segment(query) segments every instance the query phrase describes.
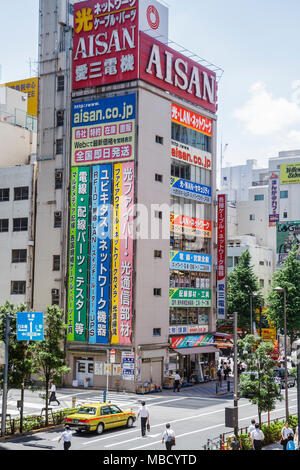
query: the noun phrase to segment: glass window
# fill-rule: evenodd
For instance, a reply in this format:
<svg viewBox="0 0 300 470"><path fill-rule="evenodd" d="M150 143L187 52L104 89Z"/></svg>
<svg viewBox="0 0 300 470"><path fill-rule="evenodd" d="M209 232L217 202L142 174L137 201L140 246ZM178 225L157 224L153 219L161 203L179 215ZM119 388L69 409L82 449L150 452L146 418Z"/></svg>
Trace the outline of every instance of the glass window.
<svg viewBox="0 0 300 470"><path fill-rule="evenodd" d="M29 196L29 188L27 187L17 187L15 188L14 189L14 199L15 201L22 200L28 200Z"/></svg>
<svg viewBox="0 0 300 470"><path fill-rule="evenodd" d="M62 219L62 213L60 212L55 212L54 215L54 228L58 228L61 227Z"/></svg>
<svg viewBox="0 0 300 470"><path fill-rule="evenodd" d="M14 232L27 231L28 229L28 219L26 218L15 218L17 219L13 219L13 230Z"/></svg>
<svg viewBox="0 0 300 470"><path fill-rule="evenodd" d="M0 188L0 202L5 202L9 201L9 192L10 192L9 188Z"/></svg>
<svg viewBox="0 0 300 470"><path fill-rule="evenodd" d="M11 284L11 295L24 295L26 292L26 281L12 281Z"/></svg>
<svg viewBox="0 0 300 470"><path fill-rule="evenodd" d="M0 233L7 232L9 231L9 219L0 219Z"/></svg>
<svg viewBox="0 0 300 470"><path fill-rule="evenodd" d="M88 407L84 406L80 408L77 412L79 414L83 414L96 415L96 412L97 408L93 407Z"/></svg>
<svg viewBox="0 0 300 470"><path fill-rule="evenodd" d="M60 255L53 255L53 271L60 271Z"/></svg>
<svg viewBox="0 0 300 470"><path fill-rule="evenodd" d="M22 249L20 250L12 250L12 263L26 263L27 261L27 251L26 249Z"/></svg>
<svg viewBox="0 0 300 470"><path fill-rule="evenodd" d="M61 139L57 139L56 142L56 153L57 155L62 154L63 154L63 140Z"/></svg>
<svg viewBox="0 0 300 470"><path fill-rule="evenodd" d="M227 260L228 265L227 263L228 268L232 268L233 266L233 257L231 256L229 256Z"/></svg>
<svg viewBox="0 0 300 470"><path fill-rule="evenodd" d="M63 171L62 169L58 169L56 170L55 171L55 189L62 189L63 175Z"/></svg>
<svg viewBox="0 0 300 470"><path fill-rule="evenodd" d="M110 406L105 406L101 408L101 416L110 415L111 413L111 411Z"/></svg>
<svg viewBox="0 0 300 470"><path fill-rule="evenodd" d="M111 414L117 414L122 413L122 410L118 407L114 405L112 405L110 406Z"/></svg>
<svg viewBox="0 0 300 470"><path fill-rule="evenodd" d="M51 294L52 301L52 305L59 305L59 289L52 289Z"/></svg>
<svg viewBox="0 0 300 470"><path fill-rule="evenodd" d="M264 195L256 194L258 195L254 195L254 201L263 201L264 199Z"/></svg>
<svg viewBox="0 0 300 470"><path fill-rule="evenodd" d="M288 192L287 190L285 191L280 191L280 198L283 199L288 198Z"/></svg>
<svg viewBox="0 0 300 470"><path fill-rule="evenodd" d="M57 91L63 91L64 89L64 76L62 75L63 76L58 76L57 79Z"/></svg>

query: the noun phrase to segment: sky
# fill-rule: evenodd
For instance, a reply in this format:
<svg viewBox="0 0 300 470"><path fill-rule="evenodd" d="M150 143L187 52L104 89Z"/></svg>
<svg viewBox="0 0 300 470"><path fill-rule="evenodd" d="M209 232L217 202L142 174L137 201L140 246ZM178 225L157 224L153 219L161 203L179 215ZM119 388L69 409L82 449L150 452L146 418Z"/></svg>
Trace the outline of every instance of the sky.
<svg viewBox="0 0 300 470"><path fill-rule="evenodd" d="M268 158L277 156L279 151L296 149L300 149L300 43L299 36L300 0L205 0L165 0L169 8L169 38L201 57L223 69L224 73L219 83L218 116L218 161L223 147L223 166L245 164L247 159L256 159L259 167L266 167ZM0 33L1 47L0 51L1 83L36 75L36 64L38 53L38 0L26 0L26 9L23 0L14 0L12 13L12 3L1 0L0 8L2 20Z"/></svg>

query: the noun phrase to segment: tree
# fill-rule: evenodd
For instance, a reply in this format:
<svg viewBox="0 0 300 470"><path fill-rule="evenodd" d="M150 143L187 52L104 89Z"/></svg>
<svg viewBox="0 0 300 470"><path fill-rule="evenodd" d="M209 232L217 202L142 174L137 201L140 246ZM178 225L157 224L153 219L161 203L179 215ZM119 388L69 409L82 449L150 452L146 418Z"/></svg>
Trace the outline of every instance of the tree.
<svg viewBox="0 0 300 470"><path fill-rule="evenodd" d="M47 308L47 312L44 319L44 341L35 343L30 346L34 357L34 367L44 375L40 378L45 382L45 390L46 426L48 423L48 412L49 386L51 382L58 383L64 374L68 373L70 370L65 363L65 353L62 347L62 343L65 338L65 334L67 325L63 321L63 312L55 305Z"/></svg>
<svg viewBox="0 0 300 470"><path fill-rule="evenodd" d="M261 341L263 340L252 335L247 335L244 339L238 341L238 345L240 358L244 361L247 367L247 372L241 375L239 385L240 394L249 399L252 403L257 405L258 409L259 422L261 426L261 416L262 412L269 412L275 409L277 400L281 401L282 399L280 388L275 382L274 377L274 367L276 364L270 355L274 348L272 343Z"/></svg>
<svg viewBox="0 0 300 470"><path fill-rule="evenodd" d="M271 290L268 296L267 302L269 307L268 312L268 319L273 323L277 330L284 331L284 293L272 290L277 287L285 288L286 294L286 307L287 329L287 334L291 339L291 344L299 336L300 330L300 262L297 258L298 255L296 247L289 252L289 253L281 268L273 274L271 285Z"/></svg>
<svg viewBox="0 0 300 470"><path fill-rule="evenodd" d="M250 315L251 295L252 297L252 308L254 312L256 307L257 308L263 305L263 299L259 288L258 279L253 271L253 267L251 264L251 256L248 250L246 250L241 255L238 263L228 276L227 285L227 304L228 314L233 315L236 311L238 314L238 326L247 331L251 330L250 319ZM254 292L257 295L253 296Z"/></svg>
<svg viewBox="0 0 300 470"><path fill-rule="evenodd" d="M15 306L8 301L0 307L0 340L5 342L6 324L6 318L8 314L10 317L9 346L8 353L9 358L8 371L8 378L7 389L17 388L21 390L20 428L21 433L22 432L24 400L24 392L26 379L28 379L33 371L33 358L28 347L28 342L24 341L17 341L17 312L22 312L26 311L26 305L22 304ZM0 377L0 385L3 386L3 377Z"/></svg>

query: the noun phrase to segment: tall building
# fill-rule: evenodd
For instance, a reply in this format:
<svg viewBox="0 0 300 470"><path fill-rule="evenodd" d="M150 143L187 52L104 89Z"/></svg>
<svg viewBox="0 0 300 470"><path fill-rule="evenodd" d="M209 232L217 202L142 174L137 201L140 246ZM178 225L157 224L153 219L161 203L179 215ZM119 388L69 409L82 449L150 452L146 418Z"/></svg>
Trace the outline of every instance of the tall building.
<svg viewBox="0 0 300 470"><path fill-rule="evenodd" d="M158 1L134 0L123 2L91 1L74 4L74 39L72 44L73 19L67 14L69 3L64 1L49 2L40 0L40 91L38 155L39 171L37 198L36 265L35 307L44 310L47 304L57 303L64 309L68 326L66 349L71 372L65 379L66 384L102 387L134 389L146 381L160 386L177 367L188 380L192 373L203 379L203 375L212 375L216 352L215 251L216 112L217 108L216 84L220 70L204 61L194 61L168 46L168 9Z"/></svg>
<svg viewBox="0 0 300 470"><path fill-rule="evenodd" d="M2 304L7 300L14 304L26 303L27 308L32 308L34 273L34 235L35 213L35 200L37 169L36 162L36 119L28 116L27 109L27 94L4 87L0 87L0 151L1 155L0 176L0 249L2 274L0 284L0 300Z"/></svg>

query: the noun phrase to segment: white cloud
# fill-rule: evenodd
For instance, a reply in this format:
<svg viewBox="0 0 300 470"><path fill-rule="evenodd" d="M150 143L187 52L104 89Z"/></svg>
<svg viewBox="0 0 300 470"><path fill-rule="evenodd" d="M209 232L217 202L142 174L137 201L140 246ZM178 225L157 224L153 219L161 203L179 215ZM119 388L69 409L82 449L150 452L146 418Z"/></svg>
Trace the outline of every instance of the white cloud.
<svg viewBox="0 0 300 470"><path fill-rule="evenodd" d="M249 90L251 96L244 106L234 111L234 116L239 120L244 123L246 130L250 133L257 136L268 136L276 134L283 131L292 133L297 132L300 124L300 106L298 106L299 100L290 101L282 97L274 97L266 88L265 83L258 81L251 86ZM292 88L294 89L293 99L297 91L298 82L293 82ZM296 135L291 134L294 139Z"/></svg>

